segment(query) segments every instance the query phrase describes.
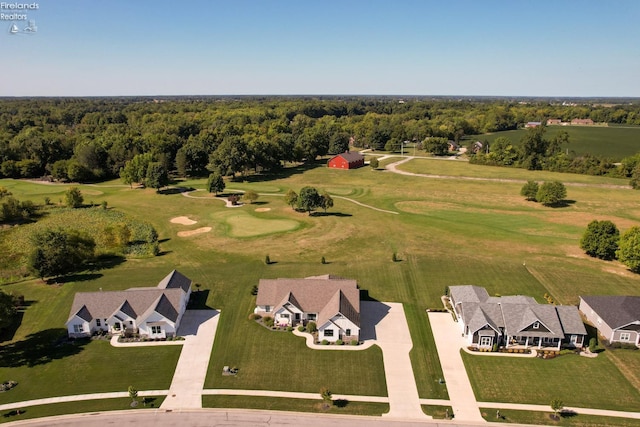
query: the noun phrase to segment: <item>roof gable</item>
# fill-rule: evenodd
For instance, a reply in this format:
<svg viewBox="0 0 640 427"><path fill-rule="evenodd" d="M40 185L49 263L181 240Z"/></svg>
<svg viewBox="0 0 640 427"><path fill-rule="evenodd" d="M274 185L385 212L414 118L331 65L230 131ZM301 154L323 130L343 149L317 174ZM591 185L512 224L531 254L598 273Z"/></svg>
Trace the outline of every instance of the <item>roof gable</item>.
<svg viewBox="0 0 640 427"><path fill-rule="evenodd" d="M364 156L358 152L347 152L336 155L334 158L336 157L340 157L342 158L349 163L352 163L364 160Z"/></svg>
<svg viewBox="0 0 640 427"><path fill-rule="evenodd" d="M168 289L177 288L182 289L187 294L191 286L192 281L188 278L176 270L174 270L159 282L157 287L161 289Z"/></svg>

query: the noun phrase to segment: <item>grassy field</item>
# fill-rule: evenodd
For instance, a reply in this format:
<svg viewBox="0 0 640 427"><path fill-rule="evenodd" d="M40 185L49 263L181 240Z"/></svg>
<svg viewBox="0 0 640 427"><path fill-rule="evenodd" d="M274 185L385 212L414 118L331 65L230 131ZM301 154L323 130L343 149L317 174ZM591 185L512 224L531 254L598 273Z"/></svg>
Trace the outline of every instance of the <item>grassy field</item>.
<svg viewBox="0 0 640 427"><path fill-rule="evenodd" d="M463 352L462 355L477 401L541 404L549 404L552 398L560 398L566 406L631 411L637 411L640 400L640 391L630 384L605 352L593 359L570 355L547 360L537 358L525 359L502 357L483 357L471 355ZM634 354L635 360L630 362L636 367L640 365L640 352L628 350ZM594 392L594 388L598 390L608 392Z"/></svg>
<svg viewBox="0 0 640 427"><path fill-rule="evenodd" d="M30 334L63 328L74 293L80 290L107 290L154 285L175 267L198 283L209 307L223 310L206 382L206 388L251 388L317 392L321 386L329 386L335 393L386 395L380 349L374 348L361 352L310 351L292 334L272 332L247 319L256 301L250 290L261 278L300 277L329 273L355 279L374 300L403 302L414 344L411 356L420 398L446 398L446 389L437 382L442 375L424 309L441 306L440 297L447 286L463 284L486 286L490 294L527 294L540 300L547 291L561 304L576 303L580 294L638 294L640 279L618 263L590 259L577 246L586 225L593 219L611 219L623 231L640 222L637 192L605 187L568 187L569 206L553 209L522 200L519 183L419 178L363 169L351 171L331 170L321 166L289 169L280 175L226 183L228 188L261 192L259 203L232 209L201 191L194 194L203 198L189 198L177 193L157 194L152 190L131 189L116 181L94 186L81 186L97 203L106 199L110 208L152 224L160 234L162 256L127 260L114 266L73 278L60 286L45 285L39 281L20 281L3 285L1 289L23 294L31 302L18 329L0 348L28 340ZM133 357L117 354L118 364L102 361L96 349L104 343L91 343L77 353L35 366L0 367L0 377L19 380L20 398L62 393L57 386L42 386L43 382L56 377L57 363L94 365L91 383L62 387L66 392L100 391L104 388L123 390L132 382L138 389L167 387L178 352L166 355L167 377L153 385L147 372L122 370L145 353ZM297 191L307 184L398 215L381 212L337 198L331 215L310 216L290 210L281 197L289 187ZM573 372L601 372L620 379L619 370L633 370L639 360L633 357L609 358L606 354L588 367L578 358L557 359ZM476 169L465 163L451 161L415 160L405 165L427 173L481 177L492 168ZM54 201L68 187L1 180L18 198L29 198L40 203L48 196ZM618 405L636 390L630 382L616 381L619 386L593 406ZM502 379L482 366L470 368L473 378L489 390L503 390ZM575 387L571 381L557 382L557 389L542 388L532 397L545 403L560 390L569 395ZM610 185L618 180L558 174L560 181ZM535 172L499 168L504 174L519 173L517 179L543 179ZM178 232L211 226L210 232L180 238ZM220 375L224 365L235 365L241 370L235 378ZM171 223L171 217L186 216L198 222L189 226ZM206 180L189 180L181 184L202 190ZM6 244L13 230L1 230L0 245ZM267 253L275 264L264 265ZM402 261L391 262L394 251ZM492 392L502 400L505 393Z"/></svg>
<svg viewBox="0 0 640 427"><path fill-rule="evenodd" d="M89 413L107 411L118 411L134 409L130 406L131 402L131 398L116 398L112 399L91 400L44 405L31 406L27 408L22 409L18 415L15 410L4 411L0 419L0 423L5 423L29 419L68 414ZM146 397L147 404L145 408L140 402L136 410L158 408L164 400L164 396ZM141 397L137 400L141 401Z"/></svg>
<svg viewBox="0 0 640 427"><path fill-rule="evenodd" d="M336 400L333 403L328 409L322 408L322 400L277 398L253 396L222 396L206 395L202 397L204 408L244 408L270 410L302 412L311 412L344 415L356 415L379 416L389 411L389 405L385 403L359 402Z"/></svg>
<svg viewBox="0 0 640 427"><path fill-rule="evenodd" d="M552 420L550 417L553 411L545 412L529 411L509 410L505 409L500 411L501 419L496 419L496 410L491 408L481 408L481 412L484 418L489 422L516 424L547 425L569 427L609 427L613 426L620 427L640 427L640 420L635 419L578 414L567 414L561 417L559 421Z"/></svg>
<svg viewBox="0 0 640 427"><path fill-rule="evenodd" d="M574 152L578 155L583 155L587 153L612 159L618 161L625 157L630 156L640 151L640 127L611 127L589 126L547 126L546 131L546 138L552 139L559 131L564 130L569 134L570 142L568 146L563 148L568 148L570 152ZM520 145L520 142L527 129L516 130L469 136L465 139L471 140L492 141L499 137L507 137L516 145Z"/></svg>

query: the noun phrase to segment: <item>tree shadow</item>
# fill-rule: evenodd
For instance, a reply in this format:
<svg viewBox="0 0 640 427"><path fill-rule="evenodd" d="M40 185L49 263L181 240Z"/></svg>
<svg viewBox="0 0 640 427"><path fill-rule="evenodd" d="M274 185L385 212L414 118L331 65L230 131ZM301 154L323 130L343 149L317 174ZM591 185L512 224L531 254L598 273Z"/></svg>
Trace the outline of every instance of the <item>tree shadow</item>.
<svg viewBox="0 0 640 427"><path fill-rule="evenodd" d="M0 347L0 366L9 367L14 367L27 366L31 367L48 363L55 360L75 355L81 352L90 339L72 340L67 339L67 330L60 328L54 328L41 331L28 335L24 340L9 344Z"/></svg>
<svg viewBox="0 0 640 427"><path fill-rule="evenodd" d="M252 205L256 205L260 206L268 204L270 202L264 201L255 201L251 203L248 204Z"/></svg>
<svg viewBox="0 0 640 427"><path fill-rule="evenodd" d="M157 252L159 253L155 256L159 257L167 255L172 253L174 251L169 250L167 251L163 251Z"/></svg>
<svg viewBox="0 0 640 427"><path fill-rule="evenodd" d="M196 190L192 187L183 187L179 186L181 187L172 187L164 188L156 192L159 194L164 195L173 195L188 192Z"/></svg>
<svg viewBox="0 0 640 427"><path fill-rule="evenodd" d="M326 166L327 161L326 158L305 163L278 169L272 171L249 175L242 178L244 181L251 182L262 182L266 181L290 178L291 176L302 174L313 169Z"/></svg>
<svg viewBox="0 0 640 427"><path fill-rule="evenodd" d="M171 240L171 238L166 238L162 239L160 239L159 238L158 243L163 243L167 242Z"/></svg>
<svg viewBox="0 0 640 427"><path fill-rule="evenodd" d="M568 207L576 203L576 201L574 200L562 200L554 204L546 205L547 207L554 208L563 208Z"/></svg>
<svg viewBox="0 0 640 427"><path fill-rule="evenodd" d="M9 418L25 414L27 411L23 409L16 409L5 413L3 415L4 418Z"/></svg>
<svg viewBox="0 0 640 427"><path fill-rule="evenodd" d="M570 418L575 417L579 414L578 413L572 410L564 409L560 411L560 416L563 418Z"/></svg>
<svg viewBox="0 0 640 427"><path fill-rule="evenodd" d="M315 217L325 216L344 217L352 217L352 214L350 214L339 212L313 212L309 215L312 216L317 216Z"/></svg>
<svg viewBox="0 0 640 427"><path fill-rule="evenodd" d="M155 407L157 399L156 397L143 397L142 399L143 407Z"/></svg>
<svg viewBox="0 0 640 427"><path fill-rule="evenodd" d="M333 405L339 408L343 408L347 406L349 404L349 400L345 399L336 399L333 403Z"/></svg>
<svg viewBox="0 0 640 427"><path fill-rule="evenodd" d="M87 281L96 280L104 275L100 273L75 273L55 278L49 279L45 282L50 285L63 284L73 282L83 282Z"/></svg>

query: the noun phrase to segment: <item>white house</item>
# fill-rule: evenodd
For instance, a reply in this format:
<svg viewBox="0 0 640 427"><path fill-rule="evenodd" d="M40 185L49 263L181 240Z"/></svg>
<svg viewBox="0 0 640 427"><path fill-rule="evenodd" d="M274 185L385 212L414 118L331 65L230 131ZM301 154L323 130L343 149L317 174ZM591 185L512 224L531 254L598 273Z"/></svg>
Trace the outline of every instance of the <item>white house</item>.
<svg viewBox="0 0 640 427"><path fill-rule="evenodd" d="M122 291L79 292L75 294L69 317L66 323L69 337L76 338L90 336L97 332L117 333L132 332L152 338L165 338L169 336L175 336L191 294L191 280L174 269L155 287L132 288Z"/></svg>
<svg viewBox="0 0 640 427"><path fill-rule="evenodd" d="M286 326L305 325L310 321L316 322L319 339L334 342L339 339L344 341L359 340L360 324L360 296L356 281L335 276L327 275L296 279L260 279L256 304L254 312L263 316L273 316L275 324Z"/></svg>

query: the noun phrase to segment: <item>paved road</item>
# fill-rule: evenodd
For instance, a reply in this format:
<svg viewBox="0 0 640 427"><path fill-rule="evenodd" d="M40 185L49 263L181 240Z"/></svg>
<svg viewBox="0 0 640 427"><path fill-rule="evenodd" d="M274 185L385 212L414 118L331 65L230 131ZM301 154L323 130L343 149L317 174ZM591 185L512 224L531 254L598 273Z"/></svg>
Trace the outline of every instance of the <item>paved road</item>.
<svg viewBox="0 0 640 427"><path fill-rule="evenodd" d="M433 313L428 314L445 380L455 419L467 422L482 422L482 418L460 353L461 348L465 343L458 324L454 322L450 313Z"/></svg>
<svg viewBox="0 0 640 427"><path fill-rule="evenodd" d="M215 310L187 310L182 319L178 335L185 337L184 345L177 364L168 395L162 404L160 409L194 409L202 407L202 395L213 344L219 318L219 312Z"/></svg>
<svg viewBox="0 0 640 427"><path fill-rule="evenodd" d="M235 427L290 427L294 426L317 427L425 427L423 426L470 427L488 424L468 423L469 422L425 420L421 422L415 421L397 421L377 417L345 416L267 411L235 410L195 410L175 412L167 412L148 410L144 411L133 411L89 414L57 417L38 420L14 422L5 425L10 426L27 425L37 427L102 427L107 426L130 427L212 427L216 426ZM500 427L518 426L515 424L501 423Z"/></svg>

